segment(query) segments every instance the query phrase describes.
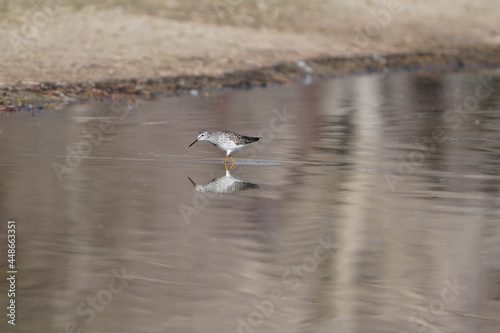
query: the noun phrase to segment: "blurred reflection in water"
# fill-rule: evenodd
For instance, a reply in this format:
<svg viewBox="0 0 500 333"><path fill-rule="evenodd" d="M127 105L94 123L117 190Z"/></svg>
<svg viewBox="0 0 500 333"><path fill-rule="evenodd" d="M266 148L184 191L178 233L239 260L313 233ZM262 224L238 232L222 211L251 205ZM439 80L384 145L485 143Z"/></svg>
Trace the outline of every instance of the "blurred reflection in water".
<svg viewBox="0 0 500 333"><path fill-rule="evenodd" d="M214 179L208 183L204 185L197 185L192 179L188 177L191 182L195 187L196 191L204 193L228 194L252 188L258 188L260 187L256 184L244 181L238 178L233 177L230 173L230 170L226 169L225 175Z"/></svg>
<svg viewBox="0 0 500 333"><path fill-rule="evenodd" d="M500 328L500 173L500 76L479 72L435 75L394 74L350 77L302 85L214 93L207 97L179 97L131 105L78 105L65 110L47 110L42 114L0 114L0 128L10 133L0 141L0 216L3 241L8 218L16 218L18 230L18 332L332 332L498 332ZM234 154L236 165L225 174L221 152L210 145L188 146L200 129L225 129L263 138L253 146ZM8 326L3 319L0 328L5 332ZM7 281L0 282L6 295Z"/></svg>

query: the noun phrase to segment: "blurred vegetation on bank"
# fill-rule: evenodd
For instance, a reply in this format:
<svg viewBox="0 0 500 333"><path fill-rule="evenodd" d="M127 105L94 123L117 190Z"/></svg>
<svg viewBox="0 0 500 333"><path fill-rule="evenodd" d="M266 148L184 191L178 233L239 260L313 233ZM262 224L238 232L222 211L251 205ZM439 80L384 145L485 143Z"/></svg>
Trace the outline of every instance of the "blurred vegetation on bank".
<svg viewBox="0 0 500 333"><path fill-rule="evenodd" d="M132 14L142 14L178 20L223 25L243 26L261 29L271 29L301 32L305 31L328 32L335 27L335 20L346 16L356 6L351 3L340 1L316 0L305 1L299 0L259 0L255 1L233 0L109 0L102 1L92 0L87 1L79 0L37 0L0 0L0 15L10 23L21 22L27 11L35 11L47 6L49 9L59 3L67 10L78 11L92 7L98 10L115 10L119 9ZM358 4L365 1L356 0Z"/></svg>

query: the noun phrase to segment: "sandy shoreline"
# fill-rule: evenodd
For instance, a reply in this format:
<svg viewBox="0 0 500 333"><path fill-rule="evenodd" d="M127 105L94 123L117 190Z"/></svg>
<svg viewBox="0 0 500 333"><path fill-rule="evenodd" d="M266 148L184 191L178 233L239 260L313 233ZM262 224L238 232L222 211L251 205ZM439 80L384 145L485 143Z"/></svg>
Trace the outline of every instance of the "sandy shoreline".
<svg viewBox="0 0 500 333"><path fill-rule="evenodd" d="M81 101L120 94L146 97L160 93L170 93L194 89L263 85L274 82L286 82L311 74L318 76L367 71L383 71L393 68L412 69L452 69L471 66L492 67L499 65L500 28L497 23L500 10L492 0L484 0L467 5L459 5L450 0L416 3L401 1L354 1L348 6L337 3L312 2L311 8L300 11L300 2L291 1L285 6L278 1L262 1L252 7L241 1L199 2L202 9L185 11L191 16L186 20L175 20L169 17L174 9L182 16L184 2L169 1L163 12L156 7L155 14L138 12L122 6L107 8L89 5L77 10L66 5L67 1L40 2L30 9L10 8L0 26L0 44L4 46L0 56L0 100L4 105L17 106L36 101Z"/></svg>

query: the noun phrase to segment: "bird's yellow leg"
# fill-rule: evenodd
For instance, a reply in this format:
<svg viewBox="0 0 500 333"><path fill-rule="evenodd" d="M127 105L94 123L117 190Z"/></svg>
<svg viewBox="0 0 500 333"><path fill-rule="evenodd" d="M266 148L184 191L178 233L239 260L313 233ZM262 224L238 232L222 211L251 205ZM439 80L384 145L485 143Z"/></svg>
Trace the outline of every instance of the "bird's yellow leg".
<svg viewBox="0 0 500 333"><path fill-rule="evenodd" d="M235 163L234 160L230 154L229 157L231 158L233 165ZM226 158L227 160L227 157Z"/></svg>
<svg viewBox="0 0 500 333"><path fill-rule="evenodd" d="M228 156L230 155L226 155L226 158L224 164L228 163L227 162Z"/></svg>

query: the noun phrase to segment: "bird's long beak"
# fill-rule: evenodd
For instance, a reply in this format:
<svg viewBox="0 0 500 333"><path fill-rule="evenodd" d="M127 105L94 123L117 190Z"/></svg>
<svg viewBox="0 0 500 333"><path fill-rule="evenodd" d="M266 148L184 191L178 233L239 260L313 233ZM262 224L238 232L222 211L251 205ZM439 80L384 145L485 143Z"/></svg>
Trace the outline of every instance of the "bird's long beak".
<svg viewBox="0 0 500 333"><path fill-rule="evenodd" d="M188 178L193 185L195 187L196 187L196 183L189 177Z"/></svg>
<svg viewBox="0 0 500 333"><path fill-rule="evenodd" d="M190 147L195 144L198 140L197 138L194 142L189 145L189 147Z"/></svg>

